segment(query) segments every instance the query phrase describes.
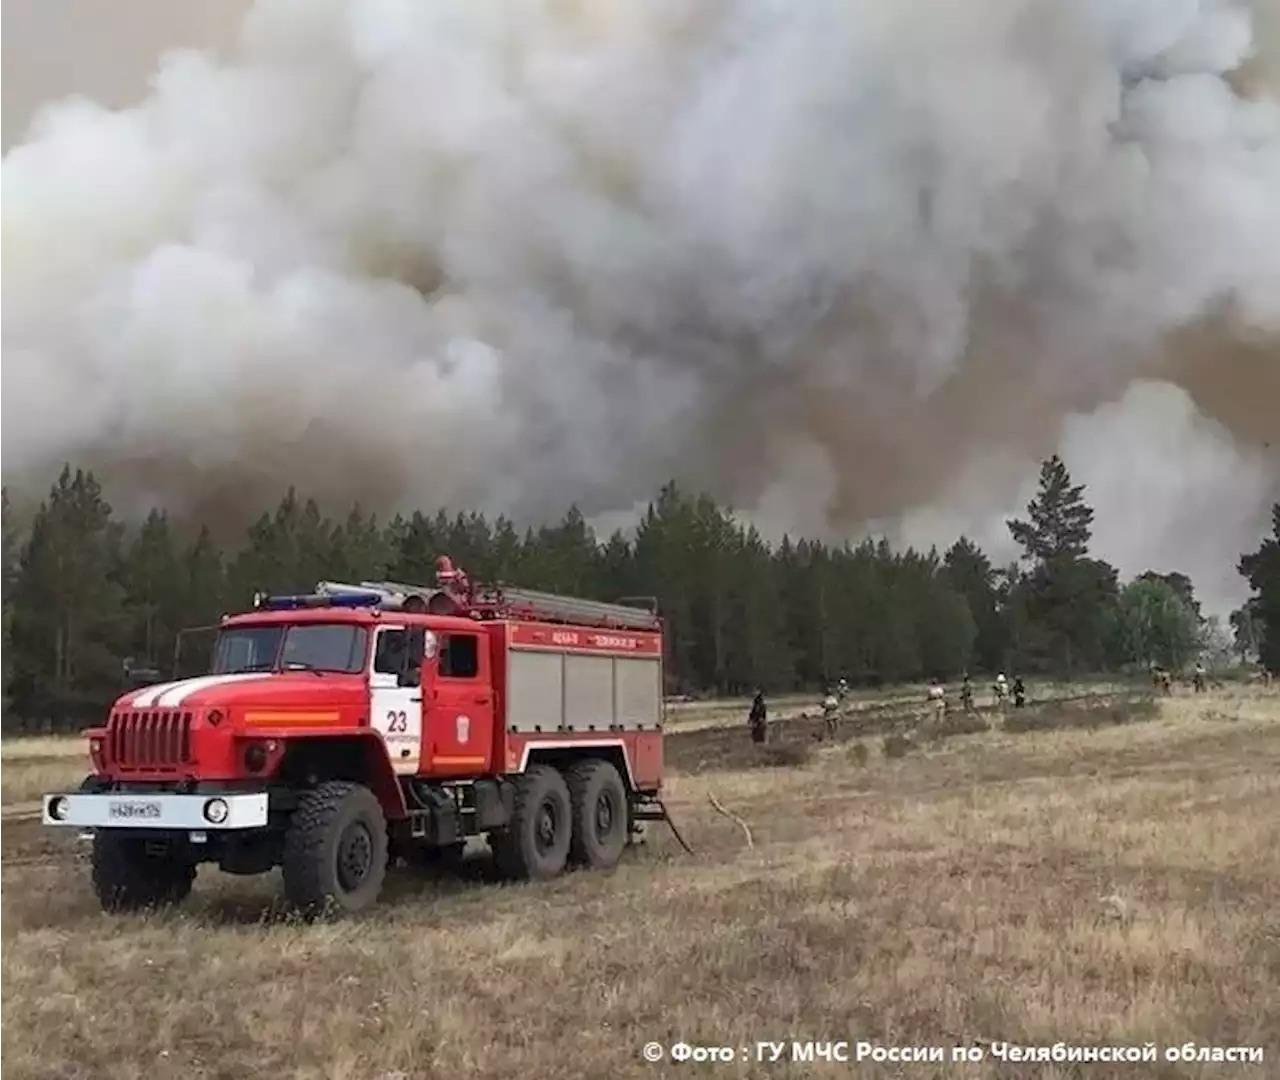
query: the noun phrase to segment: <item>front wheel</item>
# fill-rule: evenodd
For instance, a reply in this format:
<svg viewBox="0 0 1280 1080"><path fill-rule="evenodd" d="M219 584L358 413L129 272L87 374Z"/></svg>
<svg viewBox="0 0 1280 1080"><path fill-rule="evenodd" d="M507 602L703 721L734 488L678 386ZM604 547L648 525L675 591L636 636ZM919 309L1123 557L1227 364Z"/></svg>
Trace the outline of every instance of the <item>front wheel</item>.
<svg viewBox="0 0 1280 1080"><path fill-rule="evenodd" d="M92 881L102 909L114 913L179 904L190 894L196 875L196 867L186 860L175 857L172 845L159 843L125 832L106 830L95 832L92 851Z"/></svg>
<svg viewBox="0 0 1280 1080"><path fill-rule="evenodd" d="M388 840L385 818L377 798L363 785L345 781L328 781L305 794L291 817L285 837L282 867L286 897L294 905L306 913L315 913L330 905L348 914L371 906L379 896L386 873Z"/></svg>

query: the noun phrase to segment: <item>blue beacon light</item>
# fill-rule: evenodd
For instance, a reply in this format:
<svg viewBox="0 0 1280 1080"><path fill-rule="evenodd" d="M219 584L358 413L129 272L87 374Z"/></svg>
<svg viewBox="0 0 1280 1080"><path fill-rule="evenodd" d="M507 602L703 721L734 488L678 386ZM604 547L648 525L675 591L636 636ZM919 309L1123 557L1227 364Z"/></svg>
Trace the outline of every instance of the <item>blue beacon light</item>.
<svg viewBox="0 0 1280 1080"><path fill-rule="evenodd" d="M259 610L292 610L327 607L350 608L377 606L381 599L379 593L371 592L354 592L333 596L325 596L314 594L299 594L263 597L257 606Z"/></svg>

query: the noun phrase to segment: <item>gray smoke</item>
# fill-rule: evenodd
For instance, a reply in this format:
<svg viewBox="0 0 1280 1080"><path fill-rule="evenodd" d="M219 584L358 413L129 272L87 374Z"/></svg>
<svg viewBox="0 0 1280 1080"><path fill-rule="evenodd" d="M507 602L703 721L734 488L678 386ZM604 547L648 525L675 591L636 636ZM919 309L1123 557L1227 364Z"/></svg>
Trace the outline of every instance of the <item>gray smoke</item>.
<svg viewBox="0 0 1280 1080"><path fill-rule="evenodd" d="M4 478L39 486L65 457L97 465L125 510L161 500L178 510L234 522L286 485L387 508L449 504L544 518L570 503L613 522L672 474L728 499L770 528L845 536L876 528L919 542L950 539L956 526L999 540L1001 515L1023 503L1039 457L1060 447L1098 505L1098 551L1131 573L1164 561L1195 576L1213 608L1239 596L1231 564L1255 539L1275 484L1280 417L1280 148L1275 11L1214 0L900 0L713 0L257 0L230 63L193 51L167 56L144 103L115 113L80 100L47 111L3 163Z"/></svg>

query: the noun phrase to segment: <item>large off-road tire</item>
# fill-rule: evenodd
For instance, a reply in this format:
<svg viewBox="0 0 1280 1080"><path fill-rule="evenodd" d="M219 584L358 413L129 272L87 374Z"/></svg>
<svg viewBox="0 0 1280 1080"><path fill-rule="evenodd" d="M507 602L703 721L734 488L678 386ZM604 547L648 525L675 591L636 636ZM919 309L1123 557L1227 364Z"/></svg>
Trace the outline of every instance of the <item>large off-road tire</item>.
<svg viewBox="0 0 1280 1080"><path fill-rule="evenodd" d="M190 894L196 875L196 866L169 853L159 854L148 852L146 839L130 831L100 830L94 834L92 850L92 881L102 909L108 912L125 912L179 904Z"/></svg>
<svg viewBox="0 0 1280 1080"><path fill-rule="evenodd" d="M569 770L567 779L571 797L573 826L570 848L570 862L575 865L599 869L611 868L618 862L626 844L628 833L628 798L625 786L616 768L606 760L581 761Z"/></svg>
<svg viewBox="0 0 1280 1080"><path fill-rule="evenodd" d="M282 870L287 900L306 914L317 914L328 908L351 914L371 906L379 896L386 874L388 849L387 825L379 802L369 789L355 782L328 780L305 794L292 815L285 835Z"/></svg>
<svg viewBox="0 0 1280 1080"><path fill-rule="evenodd" d="M559 771L549 765L533 765L517 779L513 816L509 827L491 834L490 843L498 871L506 877L528 880L545 880L560 874L566 866L572 833L571 802L568 786Z"/></svg>

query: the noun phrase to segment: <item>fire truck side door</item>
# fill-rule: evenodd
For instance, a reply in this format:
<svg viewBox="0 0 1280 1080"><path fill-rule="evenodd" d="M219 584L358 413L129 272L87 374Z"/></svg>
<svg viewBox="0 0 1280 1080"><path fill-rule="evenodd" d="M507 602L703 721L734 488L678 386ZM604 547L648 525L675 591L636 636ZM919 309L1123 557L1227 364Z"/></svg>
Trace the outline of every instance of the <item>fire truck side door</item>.
<svg viewBox="0 0 1280 1080"><path fill-rule="evenodd" d="M370 672L370 696L371 726L383 735L394 770L398 773L411 774L417 772L421 756L423 702L421 685L405 685L416 680L405 678L406 671L418 670L420 681L421 648L416 658L418 666L407 663L413 635L404 627L378 626Z"/></svg>
<svg viewBox="0 0 1280 1080"><path fill-rule="evenodd" d="M489 770L493 744L494 698L490 679L487 641L481 633L447 632L441 634L437 671L428 706L426 771L434 775L477 775Z"/></svg>

